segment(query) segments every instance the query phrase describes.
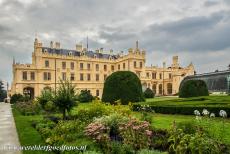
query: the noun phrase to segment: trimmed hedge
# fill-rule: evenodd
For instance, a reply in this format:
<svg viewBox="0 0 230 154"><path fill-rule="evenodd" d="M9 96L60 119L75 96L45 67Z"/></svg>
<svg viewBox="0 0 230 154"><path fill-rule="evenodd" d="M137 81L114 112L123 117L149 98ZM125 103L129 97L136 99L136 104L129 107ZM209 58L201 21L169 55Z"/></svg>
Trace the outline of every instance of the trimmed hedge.
<svg viewBox="0 0 230 154"><path fill-rule="evenodd" d="M197 106L199 107L191 106L150 106L146 107L145 105L145 108L149 108L148 111L150 108L150 111L155 111L155 113L168 114L173 114L190 115L194 115L194 110L197 110L201 112L202 114L203 109L207 109L210 113L215 113L216 116L220 116L219 115L220 110L224 110L228 113L230 113L230 107L224 107L208 106L210 107L204 106ZM133 107L133 111L139 111L140 108L142 108L142 105L138 104L134 104Z"/></svg>
<svg viewBox="0 0 230 154"><path fill-rule="evenodd" d="M189 80L185 82L181 85L179 92L179 97L182 98L194 97L203 96L208 96L209 94L208 89L206 83L202 80Z"/></svg>
<svg viewBox="0 0 230 154"><path fill-rule="evenodd" d="M147 88L144 92L144 97L147 98L154 98L155 95L153 91L149 88Z"/></svg>
<svg viewBox="0 0 230 154"><path fill-rule="evenodd" d="M142 89L142 86L140 80L135 73L134 73L130 71L118 71L116 72L111 74L106 80L104 84L102 99L103 102L108 102L113 103L118 100L120 100L122 104L127 104L130 102L139 102L144 100Z"/></svg>

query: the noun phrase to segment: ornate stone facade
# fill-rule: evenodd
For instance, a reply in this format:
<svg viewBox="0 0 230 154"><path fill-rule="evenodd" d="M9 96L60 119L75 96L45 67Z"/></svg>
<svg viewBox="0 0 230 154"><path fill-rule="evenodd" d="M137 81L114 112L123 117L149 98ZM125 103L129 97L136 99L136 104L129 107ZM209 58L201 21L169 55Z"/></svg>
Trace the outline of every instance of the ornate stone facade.
<svg viewBox="0 0 230 154"><path fill-rule="evenodd" d="M146 54L145 51L139 49L137 41L135 49L130 48L127 54L122 53L114 55L112 49L108 53L104 53L103 48L94 52L93 51L89 51L80 44L76 45L76 50L68 50L60 48L60 43L56 42L56 43L51 42L49 47L43 47L42 43L36 38L34 44L34 51L32 54L32 64L25 64L13 63L13 80L11 90L11 95L17 93L26 93L31 95L32 98L40 95L42 90L48 88L56 89L61 81L59 80L64 80L68 79L75 84L78 91L85 89L90 90L93 95L101 97L103 90L103 84L107 76L116 71L128 70L137 74L141 81L144 89L148 87L155 91L157 95L172 95L178 93L179 86L184 77L190 75L194 75L194 68L192 64L183 68L178 64L178 56L174 56L171 66L167 67L164 62L162 67L150 66L152 67L145 66L146 59L145 58Z"/></svg>

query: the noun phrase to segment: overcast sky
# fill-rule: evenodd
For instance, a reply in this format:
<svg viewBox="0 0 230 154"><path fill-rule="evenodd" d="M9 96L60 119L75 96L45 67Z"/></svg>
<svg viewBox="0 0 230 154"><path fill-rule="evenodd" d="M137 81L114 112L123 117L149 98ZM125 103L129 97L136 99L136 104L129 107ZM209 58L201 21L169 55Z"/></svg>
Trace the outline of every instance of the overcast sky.
<svg viewBox="0 0 230 154"><path fill-rule="evenodd" d="M167 65L171 64L173 55L178 55L181 66L186 66L192 61L197 72L200 73L213 71L217 69L224 70L230 62L230 0L130 0L32 0L0 0L0 79L11 81L12 75L12 62L14 56L17 62L26 63L30 63L33 49L33 44L36 32L43 45L48 46L50 41L59 41L62 48L74 49L76 43L82 42L85 45L87 34L89 38L89 47L93 50L102 47L106 50L112 49L117 52L122 51L127 52L127 49L135 46L135 41L139 39L139 46L147 51L147 65L155 65L162 66L162 62L166 61Z"/></svg>

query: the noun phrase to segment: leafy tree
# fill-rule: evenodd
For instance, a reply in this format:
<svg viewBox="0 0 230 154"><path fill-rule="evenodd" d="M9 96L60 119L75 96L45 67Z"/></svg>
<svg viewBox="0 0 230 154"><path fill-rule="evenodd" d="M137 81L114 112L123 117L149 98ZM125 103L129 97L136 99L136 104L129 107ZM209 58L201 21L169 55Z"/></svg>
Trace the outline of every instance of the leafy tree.
<svg viewBox="0 0 230 154"><path fill-rule="evenodd" d="M59 87L58 88L56 92L56 94L54 98L54 103L62 113L63 115L63 120L66 120L66 112L69 112L72 108L72 107L76 105L76 101L77 99L75 87L71 82L67 81L59 81L61 82Z"/></svg>
<svg viewBox="0 0 230 154"><path fill-rule="evenodd" d="M147 88L144 93L144 97L147 98L154 98L155 95L153 91L149 88Z"/></svg>
<svg viewBox="0 0 230 154"><path fill-rule="evenodd" d="M1 80L0 82L0 102L3 102L6 97L7 97L7 93L6 90L4 90L3 82Z"/></svg>
<svg viewBox="0 0 230 154"><path fill-rule="evenodd" d="M37 99L43 109L44 109L47 102L52 101L54 100L54 96L52 92L52 91L47 90L43 90L41 94Z"/></svg>
<svg viewBox="0 0 230 154"><path fill-rule="evenodd" d="M90 90L81 90L81 92L79 96L78 97L79 101L82 102L91 102L93 100L93 96L91 95Z"/></svg>
<svg viewBox="0 0 230 154"><path fill-rule="evenodd" d="M179 92L179 97L182 98L193 97L204 96L208 96L209 94L208 89L206 83L202 80L189 80L185 82L181 85Z"/></svg>
<svg viewBox="0 0 230 154"><path fill-rule="evenodd" d="M107 78L104 84L102 99L103 102L108 102L113 103L118 100L121 100L122 105L123 104L127 104L130 102L136 102L143 101L144 99L142 90L142 86L140 80L137 76L137 75L132 72L128 71L118 71L114 73L113 73L109 76Z"/></svg>

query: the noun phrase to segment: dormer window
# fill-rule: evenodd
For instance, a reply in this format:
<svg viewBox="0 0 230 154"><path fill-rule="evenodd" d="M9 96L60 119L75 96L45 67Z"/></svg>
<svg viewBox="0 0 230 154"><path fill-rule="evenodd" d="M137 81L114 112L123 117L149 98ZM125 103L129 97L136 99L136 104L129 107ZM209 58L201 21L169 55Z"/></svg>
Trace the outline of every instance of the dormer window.
<svg viewBox="0 0 230 154"><path fill-rule="evenodd" d="M94 58L97 58L97 56L98 55L94 54Z"/></svg>
<svg viewBox="0 0 230 154"><path fill-rule="evenodd" d="M109 60L112 60L113 59L112 56L109 56Z"/></svg>
<svg viewBox="0 0 230 154"><path fill-rule="evenodd" d="M45 48L43 52L46 53L49 51L46 49Z"/></svg>
<svg viewBox="0 0 230 154"><path fill-rule="evenodd" d="M69 52L68 55L68 56L72 56L73 54L73 52Z"/></svg>

